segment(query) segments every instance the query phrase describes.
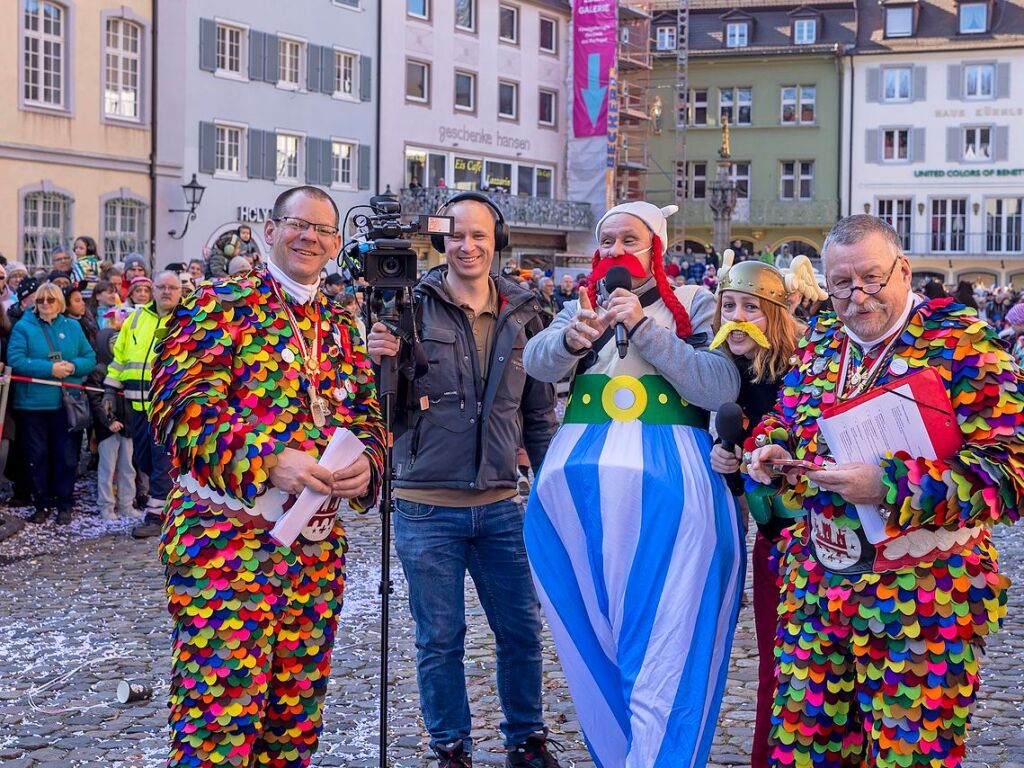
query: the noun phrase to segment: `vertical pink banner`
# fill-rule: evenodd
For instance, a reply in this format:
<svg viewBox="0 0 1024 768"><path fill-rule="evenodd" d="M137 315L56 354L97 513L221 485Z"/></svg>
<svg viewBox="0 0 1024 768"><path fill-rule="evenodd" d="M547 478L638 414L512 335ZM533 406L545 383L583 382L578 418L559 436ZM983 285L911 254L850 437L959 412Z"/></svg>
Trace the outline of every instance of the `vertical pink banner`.
<svg viewBox="0 0 1024 768"><path fill-rule="evenodd" d="M610 69L615 66L617 14L617 0L575 0L573 19L574 32L573 45L573 109L574 137L607 135L607 113Z"/></svg>

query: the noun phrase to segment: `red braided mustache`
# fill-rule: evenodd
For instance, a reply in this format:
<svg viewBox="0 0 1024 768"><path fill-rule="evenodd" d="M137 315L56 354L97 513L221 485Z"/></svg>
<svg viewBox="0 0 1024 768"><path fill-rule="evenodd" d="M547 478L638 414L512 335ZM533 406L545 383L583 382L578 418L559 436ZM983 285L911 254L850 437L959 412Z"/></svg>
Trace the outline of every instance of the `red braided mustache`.
<svg viewBox="0 0 1024 768"><path fill-rule="evenodd" d="M660 296L675 319L677 337L687 339L693 332L691 321L687 312L676 296L665 273L663 261L663 245L660 237L654 236L652 240L651 273L655 279ZM598 307L597 282L604 276L610 267L620 264L626 267L632 276L640 279L648 277L648 273L640 267L636 255L626 255L616 258L600 258L600 252L596 249L592 262L592 271L586 290L592 307Z"/></svg>
<svg viewBox="0 0 1024 768"><path fill-rule="evenodd" d="M632 277L640 279L647 278L650 274L634 254L624 254L620 256L600 258L597 251L595 251L595 263L591 275L591 279L594 283L603 278L612 266L622 266L626 268Z"/></svg>

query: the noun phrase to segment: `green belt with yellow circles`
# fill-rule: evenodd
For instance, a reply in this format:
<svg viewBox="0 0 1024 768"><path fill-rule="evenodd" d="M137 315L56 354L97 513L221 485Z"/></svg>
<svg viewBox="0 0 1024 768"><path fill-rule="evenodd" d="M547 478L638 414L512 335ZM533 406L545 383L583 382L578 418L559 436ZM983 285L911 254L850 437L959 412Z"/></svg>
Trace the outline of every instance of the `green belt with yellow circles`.
<svg viewBox="0 0 1024 768"><path fill-rule="evenodd" d="M614 420L622 422L639 421L646 424L684 425L707 430L709 425L709 413L684 401L664 377L654 374L643 375L639 378L623 375L612 377L602 374L585 374L575 377L563 421L567 423L602 424Z"/></svg>

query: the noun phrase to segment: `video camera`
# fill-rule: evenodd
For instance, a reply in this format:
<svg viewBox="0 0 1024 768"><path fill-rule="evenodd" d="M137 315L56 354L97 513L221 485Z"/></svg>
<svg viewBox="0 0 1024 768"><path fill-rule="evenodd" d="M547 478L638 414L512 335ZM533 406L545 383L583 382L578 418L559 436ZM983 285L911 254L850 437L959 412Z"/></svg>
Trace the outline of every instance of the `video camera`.
<svg viewBox="0 0 1024 768"><path fill-rule="evenodd" d="M371 287L378 289L398 289L411 288L417 283L417 259L407 235L419 233L448 236L454 232L454 219L448 216L422 214L408 224L402 224L400 203L391 195L376 195L368 201L374 215L357 214L352 220L360 231L343 249L345 259L351 271L357 276L364 276Z"/></svg>

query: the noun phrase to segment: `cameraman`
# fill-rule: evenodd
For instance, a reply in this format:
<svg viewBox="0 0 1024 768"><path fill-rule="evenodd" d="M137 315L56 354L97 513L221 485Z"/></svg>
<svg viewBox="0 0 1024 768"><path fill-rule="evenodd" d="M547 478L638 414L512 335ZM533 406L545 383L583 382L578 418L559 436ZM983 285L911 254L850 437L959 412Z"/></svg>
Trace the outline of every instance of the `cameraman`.
<svg viewBox="0 0 1024 768"><path fill-rule="evenodd" d="M547 751L541 694L541 619L523 541L523 507L517 496L516 450L522 441L534 467L539 467L556 427L553 387L526 376L521 357L527 338L543 329L537 298L512 280L489 274L495 250L507 244L507 229L499 211L482 194L456 194L444 212L454 218L454 234L443 239L447 265L430 270L415 288L417 322L430 371L413 381L401 380L395 424L395 545L409 585L410 609L416 625L417 666L422 712L440 768L472 766L471 722L463 664L465 634L464 579L468 568L496 639L498 690L504 714L506 767L555 768L559 762ZM411 352L379 321L370 329L368 349L373 360Z"/></svg>

